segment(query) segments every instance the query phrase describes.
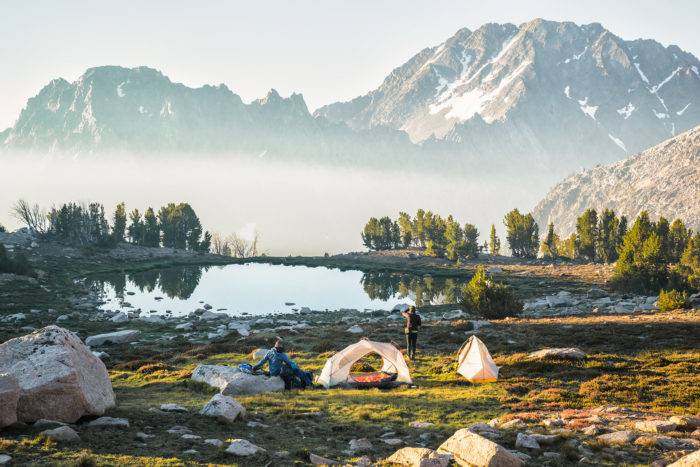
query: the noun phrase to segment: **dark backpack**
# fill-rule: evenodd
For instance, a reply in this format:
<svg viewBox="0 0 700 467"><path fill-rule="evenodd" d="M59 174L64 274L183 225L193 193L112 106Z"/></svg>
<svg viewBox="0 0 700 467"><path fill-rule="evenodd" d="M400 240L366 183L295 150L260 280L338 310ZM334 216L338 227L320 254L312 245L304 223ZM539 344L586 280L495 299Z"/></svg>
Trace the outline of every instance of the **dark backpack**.
<svg viewBox="0 0 700 467"><path fill-rule="evenodd" d="M414 313L409 315L408 329L409 328L411 330L415 330L419 328L422 324L420 315L416 314L418 313Z"/></svg>

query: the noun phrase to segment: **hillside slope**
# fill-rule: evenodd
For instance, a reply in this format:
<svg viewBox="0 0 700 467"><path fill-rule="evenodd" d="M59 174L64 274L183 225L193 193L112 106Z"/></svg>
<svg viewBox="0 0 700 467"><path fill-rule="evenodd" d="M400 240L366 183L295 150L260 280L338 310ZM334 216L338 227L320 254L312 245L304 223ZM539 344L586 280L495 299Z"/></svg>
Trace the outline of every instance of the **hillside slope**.
<svg viewBox="0 0 700 467"><path fill-rule="evenodd" d="M610 165L593 168L570 177L555 186L535 208L534 215L541 227L552 221L560 235L567 235L575 229L576 217L587 208L591 207L599 210L608 207L632 219L642 210L647 210L654 217L681 218L696 230L700 230L700 125L630 158Z"/></svg>

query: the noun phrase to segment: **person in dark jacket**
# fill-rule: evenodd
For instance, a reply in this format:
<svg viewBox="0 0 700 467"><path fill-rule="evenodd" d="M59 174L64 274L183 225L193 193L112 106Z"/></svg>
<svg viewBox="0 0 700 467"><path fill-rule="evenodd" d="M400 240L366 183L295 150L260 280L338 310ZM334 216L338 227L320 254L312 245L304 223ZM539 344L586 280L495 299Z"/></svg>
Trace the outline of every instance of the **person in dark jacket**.
<svg viewBox="0 0 700 467"><path fill-rule="evenodd" d="M418 331L421 325L421 317L417 312L415 306L410 306L407 310L403 311L402 314L406 320L404 331L406 336L407 352L409 359L414 360L417 346Z"/></svg>

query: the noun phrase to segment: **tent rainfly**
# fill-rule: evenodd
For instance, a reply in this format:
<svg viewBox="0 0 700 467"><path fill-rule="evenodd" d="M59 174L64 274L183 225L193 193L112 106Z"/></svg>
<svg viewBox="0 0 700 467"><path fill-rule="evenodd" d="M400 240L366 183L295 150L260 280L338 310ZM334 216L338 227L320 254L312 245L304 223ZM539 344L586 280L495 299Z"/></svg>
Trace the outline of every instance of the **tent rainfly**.
<svg viewBox="0 0 700 467"><path fill-rule="evenodd" d="M472 335L459 351L457 372L471 382L480 383L497 381L499 369L493 360L485 344L477 337Z"/></svg>
<svg viewBox="0 0 700 467"><path fill-rule="evenodd" d="M370 353L377 353L383 360L381 371L387 373L396 374L395 382L411 384L412 381L408 367L402 354L394 345L362 339L358 342L349 346L335 354L327 360L316 382L327 388L339 385L354 383L350 370L353 364Z"/></svg>

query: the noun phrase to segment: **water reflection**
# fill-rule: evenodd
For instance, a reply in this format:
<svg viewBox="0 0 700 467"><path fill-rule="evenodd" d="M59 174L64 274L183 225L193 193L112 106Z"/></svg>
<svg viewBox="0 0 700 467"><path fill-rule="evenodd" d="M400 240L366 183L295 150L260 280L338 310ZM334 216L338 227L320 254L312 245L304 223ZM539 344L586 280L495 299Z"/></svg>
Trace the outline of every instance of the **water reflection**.
<svg viewBox="0 0 700 467"><path fill-rule="evenodd" d="M113 274L91 278L91 287L101 294L109 287L113 288L115 298L123 300L127 287L127 283L131 285L141 293L151 293L157 290L170 299L186 300L190 298L199 284L203 273L210 268L206 266L190 266L184 267L151 270L128 274ZM132 289L132 294L136 293Z"/></svg>
<svg viewBox="0 0 700 467"><path fill-rule="evenodd" d="M290 312L304 308L319 310L355 309L360 310L389 310L399 303L415 304L419 306L430 304L454 304L460 302L465 281L461 279L381 272L344 271L321 267L287 266L253 263L234 265L204 267L196 266L166 268L126 274L110 274L90 278L90 287L106 301L102 309L129 309L152 313L172 313L176 315L185 315L206 304L230 314L244 313L256 315Z"/></svg>
<svg viewBox="0 0 700 467"><path fill-rule="evenodd" d="M364 290L371 299L387 300L392 297L407 298L413 301L419 306L430 304L436 305L441 304L453 304L461 301L463 288L466 282L458 279L451 278L392 273L380 272L363 273L361 281Z"/></svg>

